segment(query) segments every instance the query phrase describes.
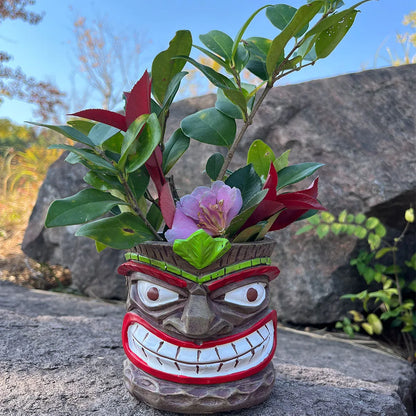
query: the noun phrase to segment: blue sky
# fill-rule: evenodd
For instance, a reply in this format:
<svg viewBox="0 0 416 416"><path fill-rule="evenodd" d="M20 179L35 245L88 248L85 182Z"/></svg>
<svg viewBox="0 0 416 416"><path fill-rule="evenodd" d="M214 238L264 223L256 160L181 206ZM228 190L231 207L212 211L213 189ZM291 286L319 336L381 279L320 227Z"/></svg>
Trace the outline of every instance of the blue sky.
<svg viewBox="0 0 416 416"><path fill-rule="evenodd" d="M21 67L24 72L41 80L51 81L64 91L69 91L71 87L70 79L75 69L74 59L71 54L71 44L74 40L73 27L74 16L81 15L89 19L97 17L105 19L123 35L135 30L146 40L142 57L140 72L150 67L154 56L162 50L167 48L169 41L179 29L190 29L195 43L200 44L198 36L214 29L224 31L233 38L240 27L253 11L267 3L262 0L120 0L116 2L108 0L37 0L31 10L44 14L43 20L37 25L32 25L19 21L4 21L0 27L0 50L5 50L14 57L11 65ZM407 29L402 24L403 16L416 8L416 0L374 0L359 7L361 11L349 33L331 56L319 62L313 67L307 68L284 79L284 83L295 83L388 65L386 46L389 46L400 55L401 47L395 43L395 35ZM8 118L18 123L33 119L31 106L17 101L6 100L0 107L0 118ZM247 37L255 35L272 38L278 33L261 12L247 33ZM307 1L288 0L284 3L298 7ZM357 1L343 0L348 7Z"/></svg>

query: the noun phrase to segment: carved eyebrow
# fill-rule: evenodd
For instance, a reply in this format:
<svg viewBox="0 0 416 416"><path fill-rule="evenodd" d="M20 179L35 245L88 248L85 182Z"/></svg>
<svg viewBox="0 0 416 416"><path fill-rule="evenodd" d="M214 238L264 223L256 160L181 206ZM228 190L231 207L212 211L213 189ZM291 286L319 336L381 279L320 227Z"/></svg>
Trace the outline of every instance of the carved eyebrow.
<svg viewBox="0 0 416 416"><path fill-rule="evenodd" d="M233 273L228 275L223 278L212 281L207 286L210 292L214 291L228 284L240 281L253 276L258 276L263 275L267 276L270 281L276 278L281 271L275 266L259 266L253 268L247 269Z"/></svg>
<svg viewBox="0 0 416 416"><path fill-rule="evenodd" d="M128 261L120 266L118 269L118 273L123 275L127 275L131 272L140 272L164 281L174 286L178 287L183 288L187 287L187 283L183 280L179 278L161 270L153 267L149 265L140 263L133 261Z"/></svg>

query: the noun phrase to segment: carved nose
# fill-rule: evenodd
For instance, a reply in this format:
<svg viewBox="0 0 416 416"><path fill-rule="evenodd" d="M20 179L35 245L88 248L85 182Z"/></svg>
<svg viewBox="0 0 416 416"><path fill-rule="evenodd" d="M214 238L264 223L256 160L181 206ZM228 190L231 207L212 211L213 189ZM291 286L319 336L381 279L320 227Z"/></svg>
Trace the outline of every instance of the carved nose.
<svg viewBox="0 0 416 416"><path fill-rule="evenodd" d="M189 336L202 336L208 333L210 329L212 321L214 320L215 316L208 303L206 295L191 294L185 307L181 318L184 333Z"/></svg>

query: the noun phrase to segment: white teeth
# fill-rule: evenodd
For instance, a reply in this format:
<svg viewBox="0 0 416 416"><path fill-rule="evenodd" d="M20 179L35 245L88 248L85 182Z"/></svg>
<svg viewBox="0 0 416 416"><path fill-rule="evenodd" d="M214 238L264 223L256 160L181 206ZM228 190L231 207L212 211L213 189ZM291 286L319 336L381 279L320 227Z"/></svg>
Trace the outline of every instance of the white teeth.
<svg viewBox="0 0 416 416"><path fill-rule="evenodd" d="M132 352L149 366L162 372L170 374L198 378L217 377L247 370L260 364L268 358L273 348L275 334L273 322L269 321L265 326L241 338L225 344L220 344L214 347L206 348L193 348L181 347L160 338L138 323L132 324L128 329L129 346Z"/></svg>

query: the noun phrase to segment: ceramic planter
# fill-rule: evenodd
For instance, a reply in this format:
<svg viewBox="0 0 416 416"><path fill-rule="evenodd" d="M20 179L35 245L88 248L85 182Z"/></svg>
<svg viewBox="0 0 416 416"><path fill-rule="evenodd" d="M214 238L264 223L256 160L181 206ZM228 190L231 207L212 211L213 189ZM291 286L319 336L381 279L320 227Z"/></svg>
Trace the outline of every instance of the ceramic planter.
<svg viewBox="0 0 416 416"><path fill-rule="evenodd" d="M250 407L264 401L270 394L274 381L274 369L271 362L276 346L276 312L269 309L269 284L279 273L278 268L271 265L270 258L275 244L273 240L266 239L256 243L233 244L228 252L209 266L199 270L174 253L171 244L154 242L137 246L137 253L129 253L127 262L120 266L119 273L126 276L128 284L127 312L124 319L122 333L123 345L127 358L124 364L124 378L126 386L132 395L158 409L186 413L213 413Z"/></svg>

